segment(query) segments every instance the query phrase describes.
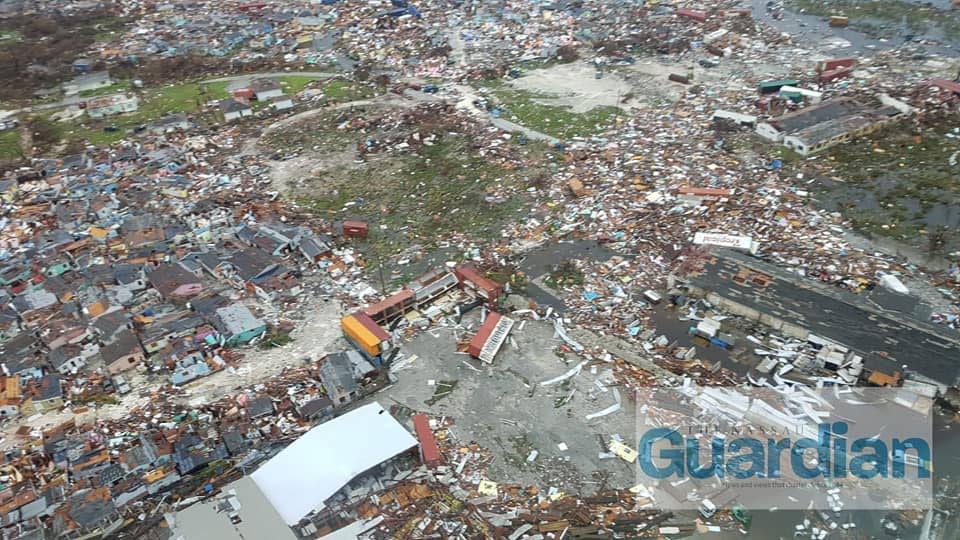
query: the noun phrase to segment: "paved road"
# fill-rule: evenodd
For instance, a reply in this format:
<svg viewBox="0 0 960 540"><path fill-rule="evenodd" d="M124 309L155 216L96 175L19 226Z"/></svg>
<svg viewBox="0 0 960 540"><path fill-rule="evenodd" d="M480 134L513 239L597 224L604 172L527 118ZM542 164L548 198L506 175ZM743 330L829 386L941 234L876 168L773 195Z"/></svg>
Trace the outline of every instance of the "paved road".
<svg viewBox="0 0 960 540"><path fill-rule="evenodd" d="M523 133L528 139L547 141L552 144L556 144L561 141L556 138L538 131L528 128L516 123L500 118L494 118L491 114L490 119L492 124L497 127L503 130L514 133Z"/></svg>
<svg viewBox="0 0 960 540"><path fill-rule="evenodd" d="M209 83L226 82L259 78L283 77L290 76L305 76L319 78L324 78L341 76L345 73L331 72L323 72L303 71L299 72L295 71L281 71L279 72L251 73L203 80L202 83Z"/></svg>

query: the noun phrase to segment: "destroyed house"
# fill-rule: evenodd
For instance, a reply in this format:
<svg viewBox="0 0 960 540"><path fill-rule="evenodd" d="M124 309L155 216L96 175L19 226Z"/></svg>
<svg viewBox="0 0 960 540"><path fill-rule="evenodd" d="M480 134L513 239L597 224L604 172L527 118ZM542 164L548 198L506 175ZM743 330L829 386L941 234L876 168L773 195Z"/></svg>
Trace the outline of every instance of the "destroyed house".
<svg viewBox="0 0 960 540"><path fill-rule="evenodd" d="M326 396L320 396L306 401L295 406L295 410L300 417L305 420L312 420L319 417L332 414L334 405L332 400Z"/></svg>
<svg viewBox="0 0 960 540"><path fill-rule="evenodd" d="M258 489L287 525L294 526L356 477L387 461L416 447L418 442L404 427L376 402L358 408L313 428L264 464L250 476Z"/></svg>
<svg viewBox="0 0 960 540"><path fill-rule="evenodd" d="M170 376L170 382L174 385L180 385L185 384L193 380L209 375L213 370L200 352L194 352L176 360Z"/></svg>
<svg viewBox="0 0 960 540"><path fill-rule="evenodd" d="M153 353L165 348L173 341L194 335L199 327L204 324L203 318L197 315L191 315L181 312L172 316L157 320L150 324L142 333L142 343L146 353Z"/></svg>
<svg viewBox="0 0 960 540"><path fill-rule="evenodd" d="M255 419L267 416L273 415L276 410L272 399L268 396L261 396L248 401L245 407L247 418L251 419Z"/></svg>
<svg viewBox="0 0 960 540"><path fill-rule="evenodd" d="M173 460L180 475L184 475L195 471L212 462L228 457L228 453L224 444L220 443L211 448L197 436L193 435L188 435L176 443Z"/></svg>
<svg viewBox="0 0 960 540"><path fill-rule="evenodd" d="M21 414L28 416L35 414L54 410L58 410L63 407L63 392L61 382L60 375L56 374L51 374L45 376L35 383L33 390L32 397L28 397L21 406Z"/></svg>
<svg viewBox="0 0 960 540"><path fill-rule="evenodd" d="M244 305L240 303L235 303L227 306L218 308L211 317L211 322L220 334L227 345L234 346L247 343L267 332L267 324L258 318Z"/></svg>
<svg viewBox="0 0 960 540"><path fill-rule="evenodd" d="M301 239L299 243L298 248L303 256L309 261L313 263L318 263L323 259L332 255L332 248L329 238L317 236L309 236Z"/></svg>
<svg viewBox="0 0 960 540"><path fill-rule="evenodd" d="M177 297L186 297L198 294L202 291L203 285L195 276L178 264L161 264L147 274L147 278L150 283L161 295L165 299Z"/></svg>
<svg viewBox="0 0 960 540"><path fill-rule="evenodd" d="M68 345L52 350L48 355L48 361L54 370L63 375L67 375L72 373L76 373L86 364L85 360L81 354L81 348L77 346Z"/></svg>
<svg viewBox="0 0 960 540"><path fill-rule="evenodd" d="M88 498L84 496L79 498L70 497L66 504L66 515L70 520L64 519L63 515L58 512L55 516L54 525L54 531L58 529L58 523L65 531L77 531L83 533L98 533L108 528L119 517L115 505L109 495L109 491L105 490L104 498Z"/></svg>
<svg viewBox="0 0 960 540"><path fill-rule="evenodd" d="M219 101L219 107L226 121L230 121L247 116L251 115L253 111L250 105L232 98L227 98Z"/></svg>
<svg viewBox="0 0 960 540"><path fill-rule="evenodd" d="M902 118L907 106L888 97L882 100L888 105L866 105L849 98L838 98L807 107L757 124L756 131L760 136L773 141L782 143L802 155L807 155L849 140L854 137L878 130Z"/></svg>
<svg viewBox="0 0 960 540"><path fill-rule="evenodd" d="M136 335L131 330L123 330L117 334L112 342L101 347L100 354L110 374L116 374L134 367L145 360L144 354L140 343Z"/></svg>
<svg viewBox="0 0 960 540"><path fill-rule="evenodd" d="M263 250L255 248L250 248L235 253L231 255L228 261L236 273L239 278L246 282L257 284L281 272L280 263Z"/></svg>
<svg viewBox="0 0 960 540"><path fill-rule="evenodd" d="M335 406L342 406L360 397L360 381L375 374L377 370L357 351L345 351L328 355L320 367L320 378L328 396Z"/></svg>
<svg viewBox="0 0 960 540"><path fill-rule="evenodd" d="M274 97L281 96L283 92L280 84L272 79L255 79L250 83L249 87L258 101L264 101Z"/></svg>

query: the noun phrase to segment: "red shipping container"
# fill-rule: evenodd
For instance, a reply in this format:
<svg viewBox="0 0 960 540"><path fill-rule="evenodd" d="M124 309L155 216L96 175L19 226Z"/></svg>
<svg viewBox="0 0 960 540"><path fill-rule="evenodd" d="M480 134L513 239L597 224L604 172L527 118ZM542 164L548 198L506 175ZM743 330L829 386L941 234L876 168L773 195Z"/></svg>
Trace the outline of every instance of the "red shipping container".
<svg viewBox="0 0 960 540"><path fill-rule="evenodd" d="M825 72L837 69L838 68L853 68L856 64L856 58L839 58L835 59L825 60L818 63L818 72Z"/></svg>
<svg viewBox="0 0 960 540"><path fill-rule="evenodd" d="M494 312L489 312L484 322L479 329L477 333L469 343L467 351L473 358L478 358L485 344L495 328L501 317L500 313Z"/></svg>
<svg viewBox="0 0 960 540"><path fill-rule="evenodd" d="M848 76L852 73L853 69L849 67L842 68L838 68L833 70L823 72L819 75L818 79L820 83L828 83L838 79L843 78Z"/></svg>
<svg viewBox="0 0 960 540"><path fill-rule="evenodd" d="M374 336L382 342L389 341L391 336L381 327L377 323L373 321L371 317L362 311L357 311L351 315Z"/></svg>
<svg viewBox="0 0 960 540"><path fill-rule="evenodd" d="M482 276L472 264L466 264L457 267L454 272L460 282L461 288L469 288L485 299L489 302L493 302L499 297L503 290L502 286L494 281Z"/></svg>
<svg viewBox="0 0 960 540"><path fill-rule="evenodd" d="M700 22L705 22L706 18L706 13L702 11L693 10L687 9L676 9L676 14L681 17L684 17L696 20Z"/></svg>
<svg viewBox="0 0 960 540"><path fill-rule="evenodd" d="M385 324L391 319L404 314L414 306L414 292L409 289L402 289L402 290L377 303L370 306L364 310L364 313L379 324Z"/></svg>
<svg viewBox="0 0 960 540"><path fill-rule="evenodd" d="M414 428L419 442L421 459L424 465L431 469L435 468L443 461L433 433L429 425L429 421L426 415L422 413L417 413L413 418Z"/></svg>
<svg viewBox="0 0 960 540"><path fill-rule="evenodd" d="M344 236L353 237L368 237L368 226L365 222L355 221L343 221L342 227Z"/></svg>

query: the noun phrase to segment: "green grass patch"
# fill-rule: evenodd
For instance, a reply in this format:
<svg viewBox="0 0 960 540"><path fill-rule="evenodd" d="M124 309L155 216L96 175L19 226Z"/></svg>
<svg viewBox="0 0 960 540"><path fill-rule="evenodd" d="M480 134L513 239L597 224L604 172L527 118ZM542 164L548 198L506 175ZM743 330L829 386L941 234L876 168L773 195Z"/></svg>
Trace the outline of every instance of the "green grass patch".
<svg viewBox="0 0 960 540"><path fill-rule="evenodd" d="M193 113L205 103L229 97L227 90L227 82L205 84L201 83L185 83L163 87L146 89L136 93L140 99L138 111L93 121L85 116L73 121L73 125L67 124L64 128L64 135L68 141L77 140L85 140L97 146L105 146L129 137L128 130L158 119L170 114L182 112ZM106 126L116 126L116 131L103 131Z"/></svg>
<svg viewBox="0 0 960 540"><path fill-rule="evenodd" d="M314 77L303 75L290 75L277 78L276 80L283 86L285 93L292 94L299 93L305 86L319 79Z"/></svg>
<svg viewBox="0 0 960 540"><path fill-rule="evenodd" d="M375 229L363 250L381 256L388 256L401 251L412 244L432 245L438 238L457 230L479 238L492 238L497 235L503 222L518 217L525 204L524 198L519 195L501 199L490 196L488 192L498 188L516 188L527 185L530 171L509 170L471 153L467 147L469 142L463 136L450 136L435 145L422 148L419 156L409 155L383 162L375 161L348 171L336 171L316 180L326 188L322 195L299 198L298 202L320 213L368 220L374 224L387 226L385 230Z"/></svg>
<svg viewBox="0 0 960 540"><path fill-rule="evenodd" d="M329 100L337 102L346 102L372 98L377 94L372 88L361 85L351 81L341 80L335 80L325 84L322 89L324 94Z"/></svg>
<svg viewBox="0 0 960 540"><path fill-rule="evenodd" d="M106 87L89 90L80 91L79 96L85 98L126 92L133 86L129 81L119 81L111 85Z"/></svg>
<svg viewBox="0 0 960 540"><path fill-rule="evenodd" d="M448 381L437 381L434 390L433 396L425 401L426 404L431 406L449 395L454 391L458 384L458 380L450 380Z"/></svg>
<svg viewBox="0 0 960 540"><path fill-rule="evenodd" d="M484 84L488 89L495 102L501 106L502 117L526 127L560 139L566 139L577 136L586 137L599 133L614 122L621 110L613 106L600 106L583 113L575 113L565 106L548 104L554 96L533 93L515 89L501 81L492 81Z"/></svg>
<svg viewBox="0 0 960 540"><path fill-rule="evenodd" d="M22 35L18 32L14 30L0 29L0 47L6 44L18 42L22 40Z"/></svg>
<svg viewBox="0 0 960 540"><path fill-rule="evenodd" d="M20 131L17 128L0 132L0 159L5 160L13 160L22 158L23 156L21 145Z"/></svg>

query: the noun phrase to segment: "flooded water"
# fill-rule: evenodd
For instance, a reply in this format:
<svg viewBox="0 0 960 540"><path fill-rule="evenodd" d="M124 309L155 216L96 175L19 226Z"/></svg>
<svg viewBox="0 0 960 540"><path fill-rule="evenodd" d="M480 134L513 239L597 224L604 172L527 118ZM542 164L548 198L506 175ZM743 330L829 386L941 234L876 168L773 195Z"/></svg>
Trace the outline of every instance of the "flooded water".
<svg viewBox="0 0 960 540"><path fill-rule="evenodd" d="M697 320L680 320L679 316L685 316L689 311L686 307L673 308L662 302L654 311L651 316L652 324L657 331L658 335L664 335L671 343L681 347L694 347L697 351L696 357L709 364L720 362L722 367L743 375L754 365L740 361L741 354L734 355L727 349L694 336L691 330L697 326ZM733 351L737 350L735 345Z"/></svg>
<svg viewBox="0 0 960 540"><path fill-rule="evenodd" d="M900 46L909 40L915 42L925 38L939 43L922 45L925 51L940 54L955 54L958 45L945 38L942 32L932 27L925 32L920 33L885 22L877 21L870 25L887 27L879 38L854 29L858 26L856 20L850 20L853 27L839 28L830 27L825 17L794 12L784 9L782 19L774 19L773 12L767 9L768 0L748 0L743 3L753 9L754 20L762 21L794 37L795 42L808 46L818 45L821 49L825 48L834 50L838 55L847 54L854 55L865 50L883 50ZM951 0L932 0L925 2L918 0L904 0L917 5L930 5L937 8L947 10L951 9Z"/></svg>
<svg viewBox="0 0 960 540"><path fill-rule="evenodd" d="M596 262L608 261L611 257L620 254L594 240L583 240L556 242L551 242L528 253L520 264L520 268L527 276L531 280L526 287L525 295L535 301L538 305L551 307L561 313L565 308L563 301L548 291L532 282L535 278L539 278L547 274L553 266L570 259L581 259Z"/></svg>

